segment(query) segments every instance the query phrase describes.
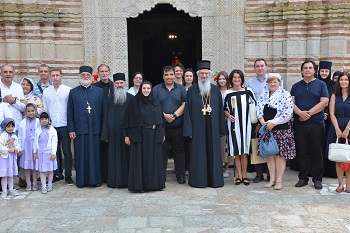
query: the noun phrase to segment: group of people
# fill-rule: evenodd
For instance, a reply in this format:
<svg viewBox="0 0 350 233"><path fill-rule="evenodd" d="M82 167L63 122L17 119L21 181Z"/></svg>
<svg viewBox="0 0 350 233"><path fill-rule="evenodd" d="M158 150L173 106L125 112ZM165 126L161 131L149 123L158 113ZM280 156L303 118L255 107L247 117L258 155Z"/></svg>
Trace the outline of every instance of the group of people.
<svg viewBox="0 0 350 233"><path fill-rule="evenodd" d="M251 166L250 159L252 150L251 139L258 137L260 141L265 139L258 134L259 128L263 126L272 133L279 147L279 154L267 157L268 182L264 187L282 190L286 161L294 159L294 167L299 170L299 179L295 187L306 186L310 175L316 189L322 189L322 178L326 167L335 171L339 181L337 192L350 192L350 172L346 170L346 187L343 181L344 171L341 163L335 164L328 160L328 145L340 138L349 139L350 121L349 75L343 72L337 73L338 81L331 80L331 62L320 61L318 69L313 61L307 60L301 66L302 80L294 84L290 93L284 89L281 74L267 72L267 62L263 59L257 59L254 63L254 69L257 75L245 82L243 71L234 68L229 75L224 71L219 72L214 79L216 85L211 82L213 75L208 60L197 61L197 72L178 64L164 67L162 73L164 82L153 87L151 83L145 80L141 71L132 75L133 86L127 89L125 74L119 73L112 75L108 65L101 64L97 70L100 81L92 85L93 69L87 65L79 68L79 85L72 89L62 83L62 70L44 65L39 66L40 81L35 85L30 78L23 78L20 85L12 81L16 73L11 65L1 67L1 90L0 119L3 132L0 136L0 170L2 197L19 194L13 188L13 176L19 174L25 183L27 192L38 190L38 173L40 171L41 193L53 191L52 183L64 179L68 185L73 185L71 140L74 140L76 187L99 186L105 182L109 188L128 188L132 193L165 189L168 157L172 153L177 183L185 184L187 174L190 187L223 187L225 177L229 176L229 164L233 162L238 174L234 184L250 185L250 180L247 176L248 166L257 172L253 183L264 181L264 163ZM256 106L258 122L252 122L250 113L252 105Z"/></svg>

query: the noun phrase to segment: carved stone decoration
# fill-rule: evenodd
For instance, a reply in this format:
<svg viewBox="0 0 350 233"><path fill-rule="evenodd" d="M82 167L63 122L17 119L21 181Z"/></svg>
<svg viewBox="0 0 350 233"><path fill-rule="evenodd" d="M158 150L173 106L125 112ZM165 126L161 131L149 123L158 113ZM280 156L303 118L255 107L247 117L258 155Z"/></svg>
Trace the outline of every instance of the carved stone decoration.
<svg viewBox="0 0 350 233"><path fill-rule="evenodd" d="M245 1L237 0L127 0L101 0L97 1L89 0L82 0L84 40L84 57L85 63L91 65L96 69L99 64L106 63L111 66L112 72L121 72L128 73L128 57L127 18L132 18L137 17L145 11L150 11L158 4L170 4L179 11L182 10L187 13L192 17L202 17L202 58L207 59L212 61L212 69L217 73L217 69L229 71L232 69L232 64L236 67L244 67L244 57L243 53L244 45L244 13ZM234 11L237 7L238 11Z"/></svg>

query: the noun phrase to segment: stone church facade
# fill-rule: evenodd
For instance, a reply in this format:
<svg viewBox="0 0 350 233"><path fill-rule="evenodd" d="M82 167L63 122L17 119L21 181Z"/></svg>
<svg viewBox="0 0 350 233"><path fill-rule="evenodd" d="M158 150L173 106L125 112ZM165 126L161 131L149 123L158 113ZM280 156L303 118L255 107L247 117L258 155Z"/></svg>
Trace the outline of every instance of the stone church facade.
<svg viewBox="0 0 350 233"><path fill-rule="evenodd" d="M1 0L0 5L0 64L14 64L18 78L26 76L37 78L37 67L42 63L62 68L65 78L65 83L71 86L77 85L77 77L78 67L83 64L91 65L95 70L100 63L109 64L113 72L129 73L128 60L128 40L127 19L137 17L147 11L151 11L158 4L168 4L192 17L202 17L202 58L212 60L212 68L214 72L225 70L229 72L235 68L242 69L248 77L254 76L253 63L256 58L266 58L270 72L280 72L284 78L284 85L288 90L295 81L300 80L300 65L307 57L316 60L333 60L333 70L350 71L350 29L350 5L349 1L331 0L63 0Z"/></svg>

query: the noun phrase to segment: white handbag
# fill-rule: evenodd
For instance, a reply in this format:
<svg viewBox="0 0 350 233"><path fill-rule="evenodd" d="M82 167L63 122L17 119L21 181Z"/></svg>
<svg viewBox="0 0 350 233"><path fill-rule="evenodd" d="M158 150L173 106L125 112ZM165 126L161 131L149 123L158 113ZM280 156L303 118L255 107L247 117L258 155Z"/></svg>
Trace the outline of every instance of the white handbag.
<svg viewBox="0 0 350 233"><path fill-rule="evenodd" d="M329 146L329 148L328 159L335 162L350 162L350 144L349 146L348 141L347 139L345 144L338 143L338 138L336 142L337 143L331 143Z"/></svg>

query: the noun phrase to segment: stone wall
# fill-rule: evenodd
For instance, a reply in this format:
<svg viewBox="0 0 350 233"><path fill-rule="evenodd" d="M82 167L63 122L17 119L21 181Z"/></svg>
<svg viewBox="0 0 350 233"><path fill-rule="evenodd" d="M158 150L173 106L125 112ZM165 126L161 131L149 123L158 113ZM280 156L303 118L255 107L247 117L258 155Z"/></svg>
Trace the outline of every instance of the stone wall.
<svg viewBox="0 0 350 233"><path fill-rule="evenodd" d="M254 74L253 65L254 60L259 57L266 58L270 72L280 72L286 80L285 85L289 90L293 83L300 80L300 66L303 60L307 58L313 59L314 61L325 60L333 61L333 72L337 70L344 71L350 71L350 64L349 60L350 54L350 39L349 35L350 21L350 3L345 1L331 0L278 0L272 1L262 0L258 1L254 0L247 0L246 4L245 25L246 29L245 40L245 58L246 56L245 71L251 76Z"/></svg>
<svg viewBox="0 0 350 233"><path fill-rule="evenodd" d="M82 24L81 7L81 0L66 0L62 1L52 0L8 0L6 1L0 1L0 65L6 64L10 64L14 65L17 75L16 82L20 77L28 76L37 79L38 74L37 69L40 64L45 63L50 66L62 68L64 75L69 78L64 79L64 82L72 86L78 85L76 80L70 78L75 76L80 65L84 63L83 56Z"/></svg>

